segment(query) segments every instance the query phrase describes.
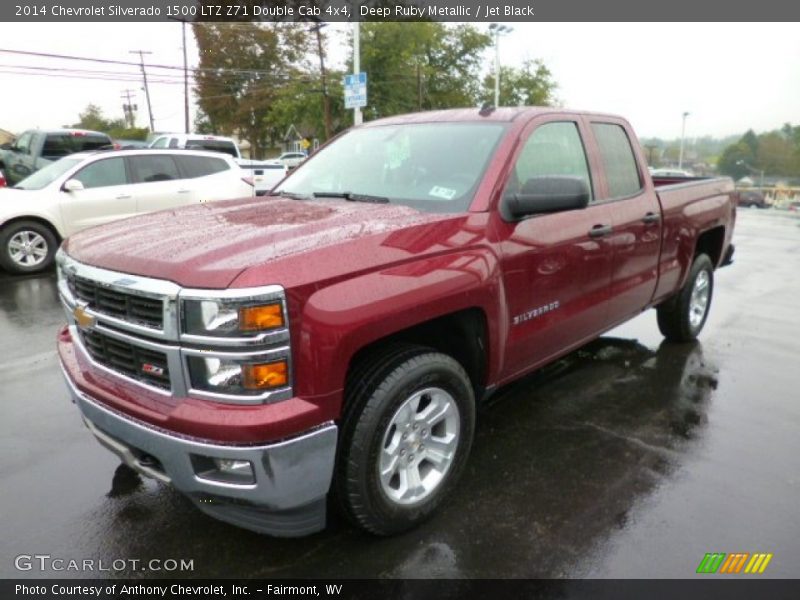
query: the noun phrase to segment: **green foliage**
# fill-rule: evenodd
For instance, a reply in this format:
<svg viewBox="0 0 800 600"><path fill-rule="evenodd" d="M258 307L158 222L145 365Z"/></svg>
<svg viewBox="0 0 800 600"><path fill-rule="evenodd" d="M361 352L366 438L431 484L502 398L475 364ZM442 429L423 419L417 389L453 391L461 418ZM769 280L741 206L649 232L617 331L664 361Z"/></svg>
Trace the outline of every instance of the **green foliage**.
<svg viewBox="0 0 800 600"><path fill-rule="evenodd" d="M364 110L365 118L369 119L422 110L475 106L480 100L479 75L483 51L491 44L491 38L468 24L448 25L437 22L375 22L361 24L361 70L368 73L368 105Z"/></svg>
<svg viewBox="0 0 800 600"><path fill-rule="evenodd" d="M125 129L126 125L124 119L109 120L104 117L101 109L97 106L93 104L88 104L84 111L79 114L79 121L69 127L74 128L83 129L108 133L116 129Z"/></svg>
<svg viewBox="0 0 800 600"><path fill-rule="evenodd" d="M259 156L270 140L280 136L283 125L272 118L272 107L291 86L304 82L309 83L307 58L311 40L305 24L238 22L234 24L218 23L194 23L193 28L200 54L200 70L196 78L196 90L199 105L213 132L226 135L237 134L251 142L253 156Z"/></svg>
<svg viewBox="0 0 800 600"><path fill-rule="evenodd" d="M107 132L112 139L137 140L145 141L150 133L148 128L112 128Z"/></svg>
<svg viewBox="0 0 800 600"><path fill-rule="evenodd" d="M800 176L800 127L786 123L781 129L757 135L753 130L748 130L737 142L726 147L719 160L718 167L720 173L732 176L737 179L749 175L759 175L762 170L766 176L795 177Z"/></svg>
<svg viewBox="0 0 800 600"><path fill-rule="evenodd" d="M499 106L550 106L556 104L555 91L557 87L550 71L541 60L525 60L521 68L505 67L501 66L500 72ZM490 73L483 80L483 101L493 103L495 80L494 73Z"/></svg>

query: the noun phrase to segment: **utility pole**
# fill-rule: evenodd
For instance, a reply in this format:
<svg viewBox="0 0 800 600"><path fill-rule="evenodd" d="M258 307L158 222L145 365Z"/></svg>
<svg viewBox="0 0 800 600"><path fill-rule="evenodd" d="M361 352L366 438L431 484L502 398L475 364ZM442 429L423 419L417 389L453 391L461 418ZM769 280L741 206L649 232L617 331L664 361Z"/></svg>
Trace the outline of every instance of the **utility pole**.
<svg viewBox="0 0 800 600"><path fill-rule="evenodd" d="M123 109L125 116L126 125L131 129L135 127L135 112L138 108L137 105L133 104L131 98L131 94L136 92L135 90L125 89L121 98L127 100L127 103L123 103Z"/></svg>
<svg viewBox="0 0 800 600"><path fill-rule="evenodd" d="M185 133L190 133L189 114L189 100L188 77L188 64L187 57L186 34L186 20L181 20L182 28L182 43L183 57L184 79L184 101L185 123Z"/></svg>
<svg viewBox="0 0 800 600"><path fill-rule="evenodd" d="M150 98L146 72L144 61L144 54L152 54L152 52L140 50L134 50L128 52L132 54L136 54L140 55L142 75L143 73L144 89L147 102L151 134L155 132L154 120Z"/></svg>
<svg viewBox="0 0 800 600"><path fill-rule="evenodd" d="M324 119L325 129L325 139L330 139L332 131L330 104L327 83L321 32L322 27L328 24L320 21L311 28L316 34L321 73L322 92L323 100Z"/></svg>
<svg viewBox="0 0 800 600"><path fill-rule="evenodd" d="M422 88L421 69L419 64L417 64L416 67L417 91L417 95L418 111L422 111Z"/></svg>
<svg viewBox="0 0 800 600"><path fill-rule="evenodd" d="M353 38L353 73L357 75L360 71L360 22L353 22L354 29ZM363 121L363 115L360 107L354 107L354 125L360 125Z"/></svg>
<svg viewBox="0 0 800 600"><path fill-rule="evenodd" d="M690 114L689 112L683 112L682 117L682 129L680 145L679 156L679 162L678 169L682 169L683 156L684 152L685 131L686 119Z"/></svg>

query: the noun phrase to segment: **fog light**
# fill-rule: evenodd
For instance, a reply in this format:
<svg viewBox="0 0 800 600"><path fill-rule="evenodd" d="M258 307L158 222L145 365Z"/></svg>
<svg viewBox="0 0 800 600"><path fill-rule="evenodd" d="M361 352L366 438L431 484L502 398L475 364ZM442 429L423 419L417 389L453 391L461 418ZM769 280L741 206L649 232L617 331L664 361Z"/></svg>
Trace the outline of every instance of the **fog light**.
<svg viewBox="0 0 800 600"><path fill-rule="evenodd" d="M286 359L267 363L253 363L210 357L198 357L192 356L187 359L193 388L205 391L237 395L251 395L275 388L285 387L289 385L289 374L288 363Z"/></svg>
<svg viewBox="0 0 800 600"><path fill-rule="evenodd" d="M288 383L288 366L286 360L263 364L246 364L242 366L243 386L247 389L258 390L284 386Z"/></svg>
<svg viewBox="0 0 800 600"><path fill-rule="evenodd" d="M210 457L198 455L191 455L191 460L195 473L198 478L226 483L246 485L255 483L255 477L252 462L245 460L216 457Z"/></svg>

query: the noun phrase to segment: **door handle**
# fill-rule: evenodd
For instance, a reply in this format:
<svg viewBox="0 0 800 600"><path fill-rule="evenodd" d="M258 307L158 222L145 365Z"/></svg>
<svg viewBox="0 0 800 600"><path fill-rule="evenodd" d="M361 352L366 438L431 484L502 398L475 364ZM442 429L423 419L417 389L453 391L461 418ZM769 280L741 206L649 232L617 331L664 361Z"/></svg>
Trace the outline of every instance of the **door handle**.
<svg viewBox="0 0 800 600"><path fill-rule="evenodd" d="M611 225L605 225L599 224L592 227L588 234L591 238L603 237L611 233L612 233L613 229Z"/></svg>
<svg viewBox="0 0 800 600"><path fill-rule="evenodd" d="M179 195L180 194L184 194L189 193L193 190L187 189L182 189L178 190Z"/></svg>
<svg viewBox="0 0 800 600"><path fill-rule="evenodd" d="M651 212L648 212L642 219L643 224L652 224L657 222L661 219L659 214Z"/></svg>
<svg viewBox="0 0 800 600"><path fill-rule="evenodd" d="M117 200L121 200L128 199L132 198L132 195L128 194L121 194L116 197Z"/></svg>

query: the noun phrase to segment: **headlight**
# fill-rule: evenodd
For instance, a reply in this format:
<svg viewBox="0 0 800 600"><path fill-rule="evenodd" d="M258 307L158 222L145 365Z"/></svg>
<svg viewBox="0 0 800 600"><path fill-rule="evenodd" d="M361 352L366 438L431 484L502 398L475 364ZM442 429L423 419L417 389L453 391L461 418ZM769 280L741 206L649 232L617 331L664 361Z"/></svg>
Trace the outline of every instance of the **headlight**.
<svg viewBox="0 0 800 600"><path fill-rule="evenodd" d="M288 386L289 381L289 367L286 359L268 361L264 359L230 359L221 357L187 356L192 388L197 390L228 395L259 395L267 391Z"/></svg>
<svg viewBox="0 0 800 600"><path fill-rule="evenodd" d="M201 300L183 300L183 332L190 335L225 337L247 336L285 327L284 307L282 301L272 301L259 304L248 303L244 306L241 301L224 299L203 299Z"/></svg>

